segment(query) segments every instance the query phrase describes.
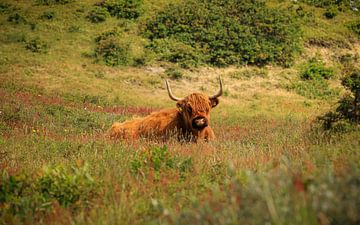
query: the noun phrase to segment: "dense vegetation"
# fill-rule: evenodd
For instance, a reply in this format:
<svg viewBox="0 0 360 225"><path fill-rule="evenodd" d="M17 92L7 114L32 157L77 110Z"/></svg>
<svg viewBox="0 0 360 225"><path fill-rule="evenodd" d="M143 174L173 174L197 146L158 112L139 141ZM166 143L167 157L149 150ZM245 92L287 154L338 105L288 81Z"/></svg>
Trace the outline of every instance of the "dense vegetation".
<svg viewBox="0 0 360 225"><path fill-rule="evenodd" d="M295 55L300 49L300 30L293 15L285 10L270 8L266 7L264 1L252 0L241 1L237 0L217 1L194 1L190 0L175 4L170 5L148 22L144 32L145 36L151 39L152 41L149 47L153 49L164 59L172 62L193 65L204 63L218 66L251 64L262 65L267 64L271 62L282 65L288 65L293 62Z"/></svg>
<svg viewBox="0 0 360 225"><path fill-rule="evenodd" d="M281 224L301 224L322 225L359 224L360 156L359 146L360 134L360 63L359 8L358 1L303 0L299 1L281 0L170 0L5 0L0 2L0 131L0 225L17 224ZM210 143L178 143L175 138L163 143L155 140L123 141L110 141L106 133L113 122L143 116L164 107L174 107L175 103L169 100L162 79L170 79L174 94L180 97L197 91L211 94L218 88L217 75L223 76L224 93L218 106L212 110L211 123L218 139Z"/></svg>

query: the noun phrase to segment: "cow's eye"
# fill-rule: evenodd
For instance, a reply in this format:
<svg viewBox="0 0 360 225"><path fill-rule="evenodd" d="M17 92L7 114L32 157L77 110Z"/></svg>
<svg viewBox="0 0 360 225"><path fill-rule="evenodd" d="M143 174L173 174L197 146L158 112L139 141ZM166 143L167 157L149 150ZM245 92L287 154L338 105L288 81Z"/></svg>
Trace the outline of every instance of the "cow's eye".
<svg viewBox="0 0 360 225"><path fill-rule="evenodd" d="M191 115L192 113L192 109L189 105L187 108L188 113Z"/></svg>

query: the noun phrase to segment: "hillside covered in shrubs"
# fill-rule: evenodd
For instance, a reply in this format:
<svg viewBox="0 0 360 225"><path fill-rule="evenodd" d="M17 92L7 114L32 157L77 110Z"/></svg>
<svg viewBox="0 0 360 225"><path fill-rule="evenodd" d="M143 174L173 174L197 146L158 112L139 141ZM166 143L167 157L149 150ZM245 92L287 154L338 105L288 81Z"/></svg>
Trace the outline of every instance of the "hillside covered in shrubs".
<svg viewBox="0 0 360 225"><path fill-rule="evenodd" d="M336 225L360 225L360 148L360 1L352 0L1 0L0 8L0 225L25 224L57 225L166 224ZM175 138L165 141L143 139L137 140L110 140L107 133L113 123L142 117L164 108L176 108L176 102L170 100L163 80L169 80L175 96L184 97L197 91L210 95L217 91L219 75L223 82L224 89L218 106L211 110L211 122L216 138L213 142L185 143Z"/></svg>

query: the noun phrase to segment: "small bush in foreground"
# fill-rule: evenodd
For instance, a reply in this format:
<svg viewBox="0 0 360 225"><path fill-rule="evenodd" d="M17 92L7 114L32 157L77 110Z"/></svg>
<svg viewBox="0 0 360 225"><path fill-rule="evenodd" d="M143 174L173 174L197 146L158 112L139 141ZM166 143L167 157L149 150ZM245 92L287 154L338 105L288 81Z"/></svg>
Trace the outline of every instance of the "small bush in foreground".
<svg viewBox="0 0 360 225"><path fill-rule="evenodd" d="M96 194L96 189L97 185L89 173L86 165L70 168L66 168L62 166L52 167L45 168L42 173L36 177L31 177L23 173L13 175L3 170L0 175L0 209L0 223L5 222L7 225L7 219L12 221L16 218L24 221L34 219L36 214L43 213L48 213L53 206L54 201L63 207L70 207L74 209L88 206L89 202Z"/></svg>
<svg viewBox="0 0 360 225"><path fill-rule="evenodd" d="M92 9L87 16L87 19L92 22L94 23L98 23L103 22L110 16L109 12L105 9L101 7L96 7Z"/></svg>
<svg viewBox="0 0 360 225"><path fill-rule="evenodd" d="M157 208L164 216L157 220L157 224L204 224L204 220L208 224L291 224L295 225L310 224L318 224L318 221L326 221L330 224L348 224L354 225L360 223L360 217L357 212L357 208L360 203L357 190L360 180L355 172L348 174L343 177L338 177L331 172L323 174L320 178L315 180L284 171L277 170L264 173L237 172L238 176L223 187L214 189L205 200L194 202L192 206L180 209L169 209L159 203Z"/></svg>
<svg viewBox="0 0 360 225"><path fill-rule="evenodd" d="M38 186L40 190L41 195L48 199L56 199L62 207L67 207L75 204L87 206L92 195L93 197L96 184L94 180L89 173L86 165L80 168L76 167L71 168L71 169L60 166L54 167L49 167L44 169L44 173L38 180Z"/></svg>

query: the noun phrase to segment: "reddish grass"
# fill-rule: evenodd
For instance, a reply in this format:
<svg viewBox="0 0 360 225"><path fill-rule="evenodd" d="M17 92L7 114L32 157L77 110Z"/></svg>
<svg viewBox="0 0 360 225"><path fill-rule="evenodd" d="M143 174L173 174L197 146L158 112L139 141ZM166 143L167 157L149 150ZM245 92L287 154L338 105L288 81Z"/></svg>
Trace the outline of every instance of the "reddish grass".
<svg viewBox="0 0 360 225"><path fill-rule="evenodd" d="M66 107L82 109L93 112L101 112L117 114L128 115L145 115L149 114L154 111L158 110L158 109L146 107L119 106L105 106L107 107L98 106L88 103L82 103L84 104L79 103L67 102L62 99L58 97L51 96L37 95L27 92L18 92L13 95L6 92L0 90L0 99L4 102L11 100L14 101L18 101L25 104L25 105L32 106L40 104L47 105L61 105Z"/></svg>

